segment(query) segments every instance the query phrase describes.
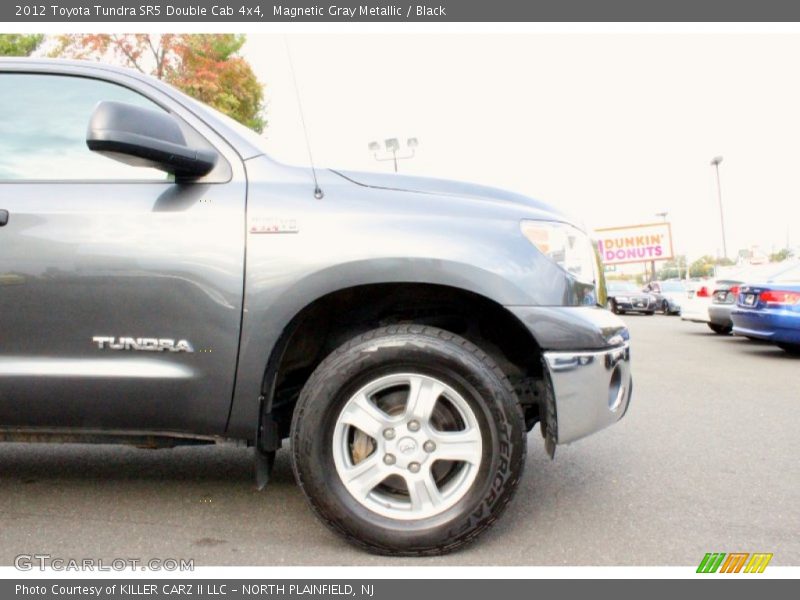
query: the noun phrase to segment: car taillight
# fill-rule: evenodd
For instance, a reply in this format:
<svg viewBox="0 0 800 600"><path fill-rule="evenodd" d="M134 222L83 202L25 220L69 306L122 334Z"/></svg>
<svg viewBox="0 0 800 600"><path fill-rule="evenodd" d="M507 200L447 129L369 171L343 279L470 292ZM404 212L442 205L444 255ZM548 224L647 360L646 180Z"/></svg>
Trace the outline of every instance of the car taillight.
<svg viewBox="0 0 800 600"><path fill-rule="evenodd" d="M769 290L761 293L760 298L764 303L770 304L794 306L795 305L800 305L800 292L782 291Z"/></svg>
<svg viewBox="0 0 800 600"><path fill-rule="evenodd" d="M710 290L707 286L702 286L696 293L697 298L698 297L710 297L711 295Z"/></svg>
<svg viewBox="0 0 800 600"><path fill-rule="evenodd" d="M738 296L740 288L738 287L740 286L734 286L730 288L729 293L736 297Z"/></svg>

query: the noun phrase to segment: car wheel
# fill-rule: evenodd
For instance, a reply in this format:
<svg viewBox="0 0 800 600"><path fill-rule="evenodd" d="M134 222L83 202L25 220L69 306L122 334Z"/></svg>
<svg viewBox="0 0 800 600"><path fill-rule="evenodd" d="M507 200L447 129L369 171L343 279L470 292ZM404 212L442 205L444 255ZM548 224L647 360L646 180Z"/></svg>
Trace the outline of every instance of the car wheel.
<svg viewBox="0 0 800 600"><path fill-rule="evenodd" d="M800 356L800 344L786 344L782 343L777 345L789 354L795 356Z"/></svg>
<svg viewBox="0 0 800 600"><path fill-rule="evenodd" d="M655 311L648 311L644 313L648 316L653 316L655 313Z"/></svg>
<svg viewBox="0 0 800 600"><path fill-rule="evenodd" d="M293 466L296 479L316 514L327 526L350 542L375 553L407 556L441 554L456 550L492 525L510 501L522 474L526 451L526 437L521 406L505 374L482 350L462 338L434 327L404 325L382 328L360 335L337 349L318 366L302 390L292 421Z"/></svg>
<svg viewBox="0 0 800 600"><path fill-rule="evenodd" d="M670 310L668 301L664 300L662 304L662 311L664 315L668 315L670 314Z"/></svg>
<svg viewBox="0 0 800 600"><path fill-rule="evenodd" d="M608 310L615 314L619 314L619 311L616 302L612 299L608 299L606 305Z"/></svg>
<svg viewBox="0 0 800 600"><path fill-rule="evenodd" d="M729 335L732 331L732 326L728 325L721 325L709 322L708 324L709 328L717 334L722 335Z"/></svg>

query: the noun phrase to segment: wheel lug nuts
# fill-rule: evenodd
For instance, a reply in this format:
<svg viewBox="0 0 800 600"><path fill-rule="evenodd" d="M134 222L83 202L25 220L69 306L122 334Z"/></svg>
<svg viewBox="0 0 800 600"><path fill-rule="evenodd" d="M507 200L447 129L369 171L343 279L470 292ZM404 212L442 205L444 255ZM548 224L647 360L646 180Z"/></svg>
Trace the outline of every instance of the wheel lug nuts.
<svg viewBox="0 0 800 600"><path fill-rule="evenodd" d="M392 428L388 428L383 431L383 435L385 439L390 440L395 438L395 430Z"/></svg>
<svg viewBox="0 0 800 600"><path fill-rule="evenodd" d="M385 464L390 465L394 465L396 462L396 457L392 454L386 454L383 459Z"/></svg>
<svg viewBox="0 0 800 600"><path fill-rule="evenodd" d="M414 432L419 431L420 427L419 421L413 420L409 422L407 426L410 431Z"/></svg>
<svg viewBox="0 0 800 600"><path fill-rule="evenodd" d="M420 464L416 462L413 462L408 465L409 472L415 473L419 472L420 468Z"/></svg>
<svg viewBox="0 0 800 600"><path fill-rule="evenodd" d="M433 441L429 440L423 444L423 448L425 452L430 453L431 453L436 450L436 445Z"/></svg>

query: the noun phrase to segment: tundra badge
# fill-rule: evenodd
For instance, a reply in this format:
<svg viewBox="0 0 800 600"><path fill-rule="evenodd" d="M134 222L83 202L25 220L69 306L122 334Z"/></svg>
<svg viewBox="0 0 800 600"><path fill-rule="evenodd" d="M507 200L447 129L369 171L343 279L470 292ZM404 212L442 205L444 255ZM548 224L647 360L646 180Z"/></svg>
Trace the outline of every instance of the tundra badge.
<svg viewBox="0 0 800 600"><path fill-rule="evenodd" d="M179 340L159 338L142 338L122 337L118 338L106 336L96 336L91 339L99 349L122 350L161 352L165 351L174 352L195 352L192 346L187 340Z"/></svg>

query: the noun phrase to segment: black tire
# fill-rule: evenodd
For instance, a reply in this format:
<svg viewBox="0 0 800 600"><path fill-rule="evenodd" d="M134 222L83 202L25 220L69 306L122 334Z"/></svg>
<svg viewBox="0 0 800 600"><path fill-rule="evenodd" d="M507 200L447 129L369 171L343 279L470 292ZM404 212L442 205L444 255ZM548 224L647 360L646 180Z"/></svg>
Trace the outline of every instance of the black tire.
<svg viewBox="0 0 800 600"><path fill-rule="evenodd" d="M655 313L655 311L648 311L644 313L648 316L653 316Z"/></svg>
<svg viewBox="0 0 800 600"><path fill-rule="evenodd" d="M354 338L329 355L316 369L302 390L293 417L291 436L295 477L315 513L330 529L350 542L373 553L406 556L437 555L454 551L474 539L494 523L513 497L523 471L526 452L525 426L520 404L505 374L482 350L464 339L438 328L416 325L397 325L374 330ZM342 408L357 390L380 377L410 371L439 379L460 393L474 414L483 440L481 456L474 481L459 501L439 514L415 520L394 519L374 512L349 493L336 470L333 443L334 430Z"/></svg>
<svg viewBox="0 0 800 600"><path fill-rule="evenodd" d="M728 325L722 325L710 322L709 321L708 326L715 334L721 335L729 335L732 331L732 326Z"/></svg>
<svg viewBox="0 0 800 600"><path fill-rule="evenodd" d="M668 301L664 300L662 303L662 311L664 315L670 315L671 313Z"/></svg>
<svg viewBox="0 0 800 600"><path fill-rule="evenodd" d="M608 310L615 314L619 314L619 310L617 304L615 300L611 298L608 298L606 306Z"/></svg>
<svg viewBox="0 0 800 600"><path fill-rule="evenodd" d="M789 354L793 356L800 356L800 344L791 344L781 343L777 345L783 350Z"/></svg>

